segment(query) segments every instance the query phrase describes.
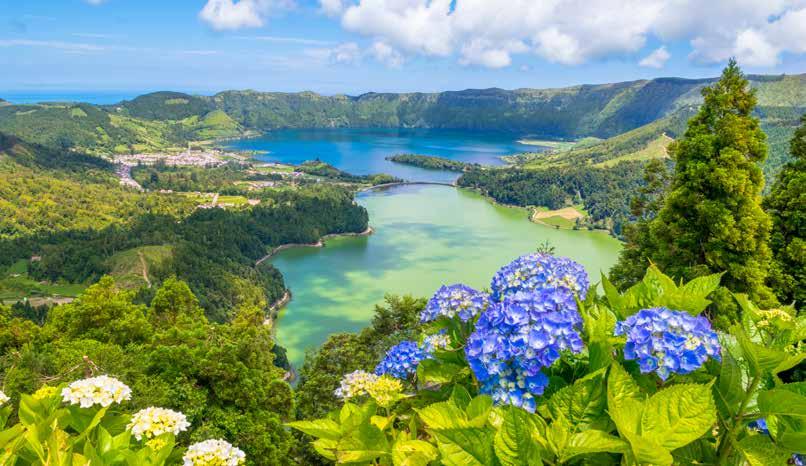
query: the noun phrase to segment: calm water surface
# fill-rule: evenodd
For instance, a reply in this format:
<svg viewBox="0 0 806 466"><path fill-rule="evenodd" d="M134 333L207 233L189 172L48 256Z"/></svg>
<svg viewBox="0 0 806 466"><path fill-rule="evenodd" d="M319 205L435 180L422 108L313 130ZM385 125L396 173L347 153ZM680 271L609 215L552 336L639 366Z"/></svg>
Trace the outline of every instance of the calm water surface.
<svg viewBox="0 0 806 466"><path fill-rule="evenodd" d="M301 364L306 349L318 347L331 333L360 330L371 320L374 305L381 302L385 293L407 294L429 297L439 285L461 282L484 289L496 270L517 256L534 251L539 243L548 240L556 249L557 254L571 257L584 265L595 283L601 270L607 270L615 263L621 244L605 233L559 230L528 222L526 210L495 205L473 192L448 187L411 185L360 194L357 200L368 209L375 234L369 237L338 238L328 241L325 248L300 248L283 251L273 259L293 293L293 299L280 315L277 330L277 341L287 348L289 358L296 367Z"/></svg>
<svg viewBox="0 0 806 466"><path fill-rule="evenodd" d="M386 161L386 157L402 153L412 153L444 157L456 160L487 165L503 165L500 156L541 149L535 146L519 144L517 135L497 133L450 130L394 129L315 129L311 130L283 130L271 132L262 137L235 141L231 145L232 149L263 151L267 152L258 158L266 161L296 164L317 158L338 168L353 174L387 173L410 181L427 181L452 182L459 176L455 173L436 170L428 170Z"/></svg>

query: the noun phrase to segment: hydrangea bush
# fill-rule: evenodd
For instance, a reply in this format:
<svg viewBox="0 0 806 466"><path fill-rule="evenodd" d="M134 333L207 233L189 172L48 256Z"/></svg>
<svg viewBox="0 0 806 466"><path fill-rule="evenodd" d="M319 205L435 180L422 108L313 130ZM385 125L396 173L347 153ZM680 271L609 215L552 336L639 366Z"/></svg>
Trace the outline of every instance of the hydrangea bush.
<svg viewBox="0 0 806 466"><path fill-rule="evenodd" d="M539 465L580 464L617 465L671 464L766 465L799 464L806 442L806 391L801 384L785 384L779 375L804 361L803 339L806 322L792 307L761 311L740 294L734 298L743 311L742 320L727 332L717 333L703 313L710 303L708 296L719 286L721 274L705 276L680 285L651 266L642 282L621 293L604 276L596 291L583 267L570 259L539 252L518 258L493 275L489 294L460 284L440 287L422 312L423 333L418 344L409 340L389 348L373 374L358 372L346 375L336 393L344 401L343 408L324 419L294 422L289 425L318 439L312 444L325 459L338 463L429 465Z"/></svg>
<svg viewBox="0 0 806 466"><path fill-rule="evenodd" d="M131 396L131 389L118 379L105 375L78 380L58 387L44 386L31 395L21 395L17 415L18 423L6 427L13 411L9 399L0 391L0 430L0 464L17 466L128 465L159 466L181 464L185 466L236 466L244 463L246 457L242 451L223 440L209 440L191 445L183 454L175 439L191 425L183 413L159 407L150 407L129 415L123 405Z"/></svg>

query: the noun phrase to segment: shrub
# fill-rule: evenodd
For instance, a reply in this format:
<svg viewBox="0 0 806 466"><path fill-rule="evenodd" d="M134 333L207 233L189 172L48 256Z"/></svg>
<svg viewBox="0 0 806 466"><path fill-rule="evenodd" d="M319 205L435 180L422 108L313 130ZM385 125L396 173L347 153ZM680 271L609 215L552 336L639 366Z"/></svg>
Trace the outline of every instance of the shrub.
<svg viewBox="0 0 806 466"><path fill-rule="evenodd" d="M382 378L363 371L347 374L338 393L344 405L321 419L292 422L288 425L317 439L312 445L322 457L340 464L447 465L498 465L577 464L617 465L726 464L777 465L801 461L806 433L806 387L801 383L785 383L777 376L805 360L803 341L806 320L792 308L761 310L742 295L732 296L742 310L741 321L725 332L716 332L702 312L710 303L706 297L720 285L720 273L678 284L651 266L643 280L622 294L603 276L601 297L595 286L585 290L588 280L571 261L538 254L523 257L503 268L492 281L493 295L481 298L472 290L456 286L440 289L423 314L424 330L418 342L407 341L404 353L398 345L387 355L387 362L407 370L383 371ZM481 313L459 313L484 302Z"/></svg>
<svg viewBox="0 0 806 466"><path fill-rule="evenodd" d="M158 466L183 462L187 466L201 466L216 465L237 466L244 462L244 453L224 440L208 440L191 445L184 454L176 448L176 438L190 426L184 414L172 410L150 407L131 415L119 406L132 397L130 388L113 377L100 375L57 387L44 386L32 395L21 395L17 416L20 421L0 432L1 465L42 465L55 466L84 465L126 465ZM0 428L4 428L12 413L12 407L7 396L0 392Z"/></svg>

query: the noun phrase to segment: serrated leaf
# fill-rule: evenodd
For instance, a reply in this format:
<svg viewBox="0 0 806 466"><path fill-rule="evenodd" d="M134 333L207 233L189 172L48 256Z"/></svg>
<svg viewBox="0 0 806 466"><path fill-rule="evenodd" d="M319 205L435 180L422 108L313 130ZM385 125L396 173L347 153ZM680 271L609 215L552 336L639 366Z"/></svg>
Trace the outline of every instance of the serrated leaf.
<svg viewBox="0 0 806 466"><path fill-rule="evenodd" d="M339 440L336 455L338 461L342 463L361 462L370 461L382 456L390 455L388 440L382 431L375 426L367 423L368 424L362 424L348 436Z"/></svg>
<svg viewBox="0 0 806 466"><path fill-rule="evenodd" d="M700 315L712 302L704 297L693 296L679 291L664 294L660 296L654 301L653 305L666 307L672 309L684 311L694 316Z"/></svg>
<svg viewBox="0 0 806 466"><path fill-rule="evenodd" d="M560 412L570 422L574 431L594 425L607 424L607 417L605 413L607 405L606 387L604 383L604 369L577 381L572 385L563 388L556 392L549 400L547 406L554 419Z"/></svg>
<svg viewBox="0 0 806 466"><path fill-rule="evenodd" d="M445 429L467 427L466 418L465 414L454 402L449 400L449 401L434 403L428 406L416 410L419 416L428 428L433 429Z"/></svg>
<svg viewBox="0 0 806 466"><path fill-rule="evenodd" d="M602 279L602 286L604 290L606 298L610 307L616 315L626 318L628 316L623 315L622 311L625 307L623 298L619 293L617 288L613 285L604 273L601 273Z"/></svg>
<svg viewBox="0 0 806 466"><path fill-rule="evenodd" d="M518 408L510 407L503 412L503 421L494 438L494 447L496 455L503 466L527 466L541 464L540 453L532 437L534 427L529 418L529 414Z"/></svg>
<svg viewBox="0 0 806 466"><path fill-rule="evenodd" d="M651 264L648 269L642 281L647 288L651 291L653 295L658 296L667 293L671 293L677 291L677 286L671 278L662 273L658 267L655 264Z"/></svg>
<svg viewBox="0 0 806 466"><path fill-rule="evenodd" d="M392 458L394 466L426 466L431 462L437 459L438 455L437 448L430 443L420 440L406 440L396 442L393 448Z"/></svg>
<svg viewBox="0 0 806 466"><path fill-rule="evenodd" d="M786 360L788 356L785 352L763 346L752 341L741 327L733 326L733 332L738 343L741 348L744 359L748 362L751 374L757 376L772 372Z"/></svg>
<svg viewBox="0 0 806 466"><path fill-rule="evenodd" d="M298 421L287 423L286 425L314 437L334 440L338 440L341 436L341 429L338 423L330 419L317 419L319 420L307 421Z"/></svg>
<svg viewBox="0 0 806 466"><path fill-rule="evenodd" d="M710 385L690 384L682 384L669 387L658 392L648 399L644 406L644 410L641 421L641 437L652 439L667 450L674 450L694 441L710 430L716 421L715 408Z"/></svg>
<svg viewBox="0 0 806 466"><path fill-rule="evenodd" d="M685 294L696 297L705 298L719 287L724 272L721 273L713 274L696 278L690 281L681 287L680 290Z"/></svg>
<svg viewBox="0 0 806 466"><path fill-rule="evenodd" d="M457 384L453 388L450 399L456 406L462 409L465 409L471 401L471 396L465 387L461 385Z"/></svg>
<svg viewBox="0 0 806 466"><path fill-rule="evenodd" d="M451 382L456 375L462 371L463 367L457 364L448 363L435 359L427 359L420 362L417 368L417 376L418 380L424 383L439 384L443 384Z"/></svg>
<svg viewBox="0 0 806 466"><path fill-rule="evenodd" d="M772 415L791 416L806 418L806 397L796 392L782 388L777 388L761 392L758 396L758 407L760 412L766 416Z"/></svg>
<svg viewBox="0 0 806 466"><path fill-rule="evenodd" d="M480 395L472 399L473 400L467 405L466 414L470 425L474 427L483 427L486 423L493 406L493 401L491 397L486 395Z"/></svg>
<svg viewBox="0 0 806 466"><path fill-rule="evenodd" d="M767 435L751 435L741 440L738 444L740 451L747 461L750 466L778 466L787 464L790 453L777 447Z"/></svg>
<svg viewBox="0 0 806 466"><path fill-rule="evenodd" d="M599 430L587 430L571 436L567 444L565 449L560 456L560 461L564 462L576 456L595 453L602 453L606 452L613 453L626 453L629 449L629 444L624 440Z"/></svg>
<svg viewBox="0 0 806 466"><path fill-rule="evenodd" d="M432 431L437 440L441 463L447 466L488 466L494 464L493 441L493 432L484 429L474 428L457 428Z"/></svg>
<svg viewBox="0 0 806 466"><path fill-rule="evenodd" d="M727 351L723 351L722 360L719 377L714 387L716 394L715 398L720 409L725 417L729 417L733 416L745 395L745 389L743 383L743 374L741 369L733 356Z"/></svg>

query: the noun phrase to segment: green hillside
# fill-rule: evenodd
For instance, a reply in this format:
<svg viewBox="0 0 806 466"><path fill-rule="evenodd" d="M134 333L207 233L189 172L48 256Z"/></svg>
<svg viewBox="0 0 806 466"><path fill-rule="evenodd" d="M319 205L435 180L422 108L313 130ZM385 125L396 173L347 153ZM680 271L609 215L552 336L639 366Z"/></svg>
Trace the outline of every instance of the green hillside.
<svg viewBox="0 0 806 466"><path fill-rule="evenodd" d="M537 169L562 166L575 166L592 165L600 167L610 166L621 161L638 160L646 160L667 157L666 148L670 142L684 131L687 119L693 114L693 108L679 110L672 114L648 124L607 139L576 145L566 150L555 150L542 153L531 154L521 165L525 168L533 168Z"/></svg>
<svg viewBox="0 0 806 466"><path fill-rule="evenodd" d="M142 287L151 287L156 280L152 275L154 270L162 267L173 256L174 248L170 245L161 245L159 246L142 246L117 253L106 260L106 267L118 286L128 289L138 289Z"/></svg>
<svg viewBox="0 0 806 466"><path fill-rule="evenodd" d="M194 116L201 116L213 110L208 101L201 97L175 92L156 92L140 96L130 101L124 101L118 104L108 107L111 111L137 118L151 120L160 120L175 121Z"/></svg>

